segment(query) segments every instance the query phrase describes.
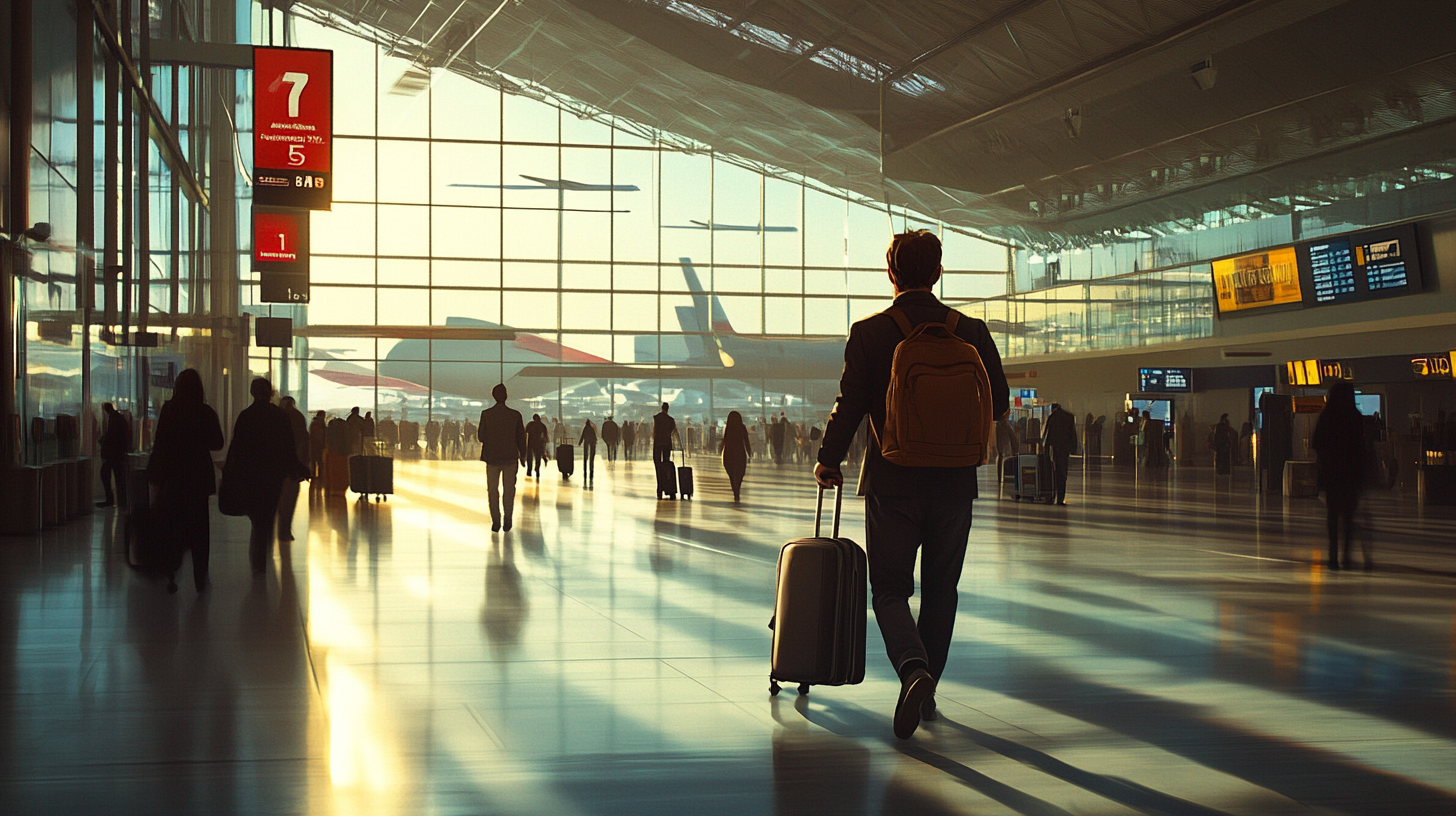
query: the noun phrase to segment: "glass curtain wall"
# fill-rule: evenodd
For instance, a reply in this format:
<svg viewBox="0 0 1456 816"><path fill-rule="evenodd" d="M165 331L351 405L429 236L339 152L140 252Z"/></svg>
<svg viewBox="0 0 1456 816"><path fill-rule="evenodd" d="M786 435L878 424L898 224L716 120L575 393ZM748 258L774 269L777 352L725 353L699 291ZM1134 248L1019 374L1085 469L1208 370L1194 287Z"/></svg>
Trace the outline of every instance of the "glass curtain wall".
<svg viewBox="0 0 1456 816"><path fill-rule="evenodd" d="M289 356L255 348L251 368L277 376L313 410L342 414L356 406L382 417L424 424L477 417L495 383L506 383L517 406L579 426L582 417L645 420L665 400L677 415L710 422L738 409L750 421L773 410L800 420L821 418L831 406L849 325L890 303L883 257L892 232L924 226L941 234L946 246L944 298L984 297L1005 292L1009 259L1006 248L918 215L854 199L843 191L702 149L682 150L622 126L436 70L426 88L399 82L409 64L349 35L298 20L291 27L291 44L334 50L336 88L333 210L311 216L312 294L307 307L279 307L250 301L257 289L245 284L245 310L257 314L295 314L298 339Z"/></svg>

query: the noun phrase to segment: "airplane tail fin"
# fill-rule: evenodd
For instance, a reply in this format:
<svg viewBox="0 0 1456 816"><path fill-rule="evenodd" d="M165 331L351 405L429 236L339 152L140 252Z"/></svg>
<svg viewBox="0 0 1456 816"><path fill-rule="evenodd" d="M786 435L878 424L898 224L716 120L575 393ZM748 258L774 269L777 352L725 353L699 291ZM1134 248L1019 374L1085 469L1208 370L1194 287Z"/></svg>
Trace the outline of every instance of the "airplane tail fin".
<svg viewBox="0 0 1456 816"><path fill-rule="evenodd" d="M693 267L691 258L681 256L680 261L689 289L692 293L694 307L699 316L700 323L704 314L711 316L709 326L704 329L714 333L731 334L735 333L718 297L707 292L702 285Z"/></svg>

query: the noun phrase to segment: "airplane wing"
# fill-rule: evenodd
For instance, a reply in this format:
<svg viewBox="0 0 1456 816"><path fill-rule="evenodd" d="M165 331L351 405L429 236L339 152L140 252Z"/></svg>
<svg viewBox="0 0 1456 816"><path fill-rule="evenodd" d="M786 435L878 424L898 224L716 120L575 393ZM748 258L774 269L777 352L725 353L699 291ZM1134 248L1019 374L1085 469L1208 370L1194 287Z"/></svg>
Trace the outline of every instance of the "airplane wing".
<svg viewBox="0 0 1456 816"><path fill-rule="evenodd" d="M341 371L330 369L313 369L311 373L331 382L341 385L374 388L376 384L380 388L397 390L419 394L429 393L429 389L425 386L405 380L392 377L382 376Z"/></svg>

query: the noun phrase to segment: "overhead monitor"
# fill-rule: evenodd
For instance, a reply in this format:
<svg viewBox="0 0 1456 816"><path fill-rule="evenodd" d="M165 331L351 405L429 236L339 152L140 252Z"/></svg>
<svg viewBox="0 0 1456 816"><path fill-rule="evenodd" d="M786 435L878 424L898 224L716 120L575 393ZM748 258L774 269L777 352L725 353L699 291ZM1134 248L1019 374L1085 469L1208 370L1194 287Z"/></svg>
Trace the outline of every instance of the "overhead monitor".
<svg viewBox="0 0 1456 816"><path fill-rule="evenodd" d="M1421 291L1422 281L1414 225L1406 225L1305 242L1297 246L1307 307L1362 301L1395 296Z"/></svg>
<svg viewBox="0 0 1456 816"><path fill-rule="evenodd" d="M1217 307L1220 314L1301 302L1302 296L1295 247L1282 247L1212 262Z"/></svg>
<svg viewBox="0 0 1456 816"><path fill-rule="evenodd" d="M1191 368L1139 368L1139 392L1144 393L1191 393Z"/></svg>
<svg viewBox="0 0 1456 816"><path fill-rule="evenodd" d="M253 214L253 268L259 275L259 301L266 303L290 303L301 304L310 302L309 211L296 209L274 210L255 206Z"/></svg>

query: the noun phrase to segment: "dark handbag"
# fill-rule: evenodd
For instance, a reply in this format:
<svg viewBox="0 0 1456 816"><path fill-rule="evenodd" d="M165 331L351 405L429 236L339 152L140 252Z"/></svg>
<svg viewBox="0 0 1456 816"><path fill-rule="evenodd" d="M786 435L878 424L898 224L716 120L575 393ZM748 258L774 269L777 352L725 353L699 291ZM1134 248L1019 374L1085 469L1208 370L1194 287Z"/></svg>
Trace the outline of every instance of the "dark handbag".
<svg viewBox="0 0 1456 816"><path fill-rule="evenodd" d="M230 462L224 464L222 475L218 491L218 509L222 514L230 516L248 516L246 491L243 482Z"/></svg>

